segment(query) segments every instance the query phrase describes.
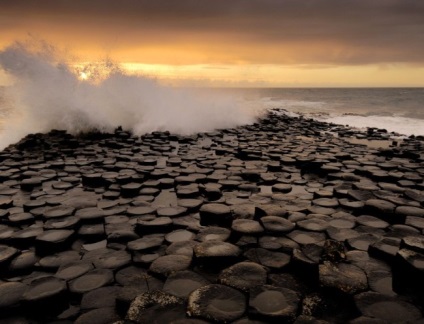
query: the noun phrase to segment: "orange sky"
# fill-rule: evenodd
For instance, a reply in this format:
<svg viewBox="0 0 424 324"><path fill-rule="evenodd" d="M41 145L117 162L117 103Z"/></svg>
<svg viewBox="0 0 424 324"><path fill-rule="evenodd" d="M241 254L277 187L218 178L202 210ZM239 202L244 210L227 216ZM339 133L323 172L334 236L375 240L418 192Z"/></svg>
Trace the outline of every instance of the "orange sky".
<svg viewBox="0 0 424 324"><path fill-rule="evenodd" d="M142 73L177 83L193 85L234 86L288 86L292 87L329 86L424 86L424 2L415 0L386 0L382 1L348 0L167 0L1 0L0 5L0 51L18 40L42 39L58 47L67 61L71 63L98 61L108 57L117 62L132 73ZM0 83L6 80L4 73L0 73Z"/></svg>

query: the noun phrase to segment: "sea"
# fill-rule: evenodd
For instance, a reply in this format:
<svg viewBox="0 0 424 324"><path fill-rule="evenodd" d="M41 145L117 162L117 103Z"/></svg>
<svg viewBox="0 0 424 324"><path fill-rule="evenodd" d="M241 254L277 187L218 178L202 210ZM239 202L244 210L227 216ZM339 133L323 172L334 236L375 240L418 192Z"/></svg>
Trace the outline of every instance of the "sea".
<svg viewBox="0 0 424 324"><path fill-rule="evenodd" d="M262 88L260 89L240 89L231 91L239 91L239 95L266 108L276 108L283 109L293 115L301 115L323 121L360 128L374 127L408 136L413 135L424 135L424 88Z"/></svg>
<svg viewBox="0 0 424 324"><path fill-rule="evenodd" d="M373 127L387 130L397 136L424 135L424 88L233 88L193 89L169 87L145 80L139 77L114 76L115 80L109 80L97 85L76 83L50 83L44 80L27 83L17 91L10 91L9 87L0 87L0 149L17 141L30 132L44 132L50 129L66 129L72 133L94 128L109 130L118 126L128 128L140 135L147 132L159 130L169 130L176 133L189 133L206 131L252 123L268 110L278 108L293 116L302 116L328 122L360 128Z"/></svg>

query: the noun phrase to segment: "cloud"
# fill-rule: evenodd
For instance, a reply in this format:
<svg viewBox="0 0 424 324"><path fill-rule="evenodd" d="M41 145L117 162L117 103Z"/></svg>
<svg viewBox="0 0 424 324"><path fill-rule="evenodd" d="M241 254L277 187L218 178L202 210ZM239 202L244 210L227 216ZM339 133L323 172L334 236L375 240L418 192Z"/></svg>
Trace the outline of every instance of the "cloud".
<svg viewBox="0 0 424 324"><path fill-rule="evenodd" d="M215 1L201 0L89 0L3 0L0 4L0 27L9 41L28 32L33 32L41 37L75 47L80 46L82 50L99 51L107 49L128 60L136 60L155 63L231 63L357 65L381 63L403 63L424 64L424 1L412 0L390 0L380 1L358 0L249 0Z"/></svg>

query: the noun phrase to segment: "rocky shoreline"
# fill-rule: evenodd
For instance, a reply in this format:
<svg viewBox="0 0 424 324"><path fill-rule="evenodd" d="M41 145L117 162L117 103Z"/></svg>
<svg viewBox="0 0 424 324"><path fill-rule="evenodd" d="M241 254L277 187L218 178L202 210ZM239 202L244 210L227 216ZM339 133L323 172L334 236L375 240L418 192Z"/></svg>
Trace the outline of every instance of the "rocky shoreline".
<svg viewBox="0 0 424 324"><path fill-rule="evenodd" d="M113 133L92 133L74 137L57 129L47 134L32 134L0 153L0 323L70 322L81 323L146 323L267 323L271 322L318 323L349 322L353 323L424 322L424 138L416 137L395 140L384 130L370 129L366 132L299 117L290 117L276 109L253 125L188 136L157 132L137 138L119 128ZM383 149L353 143L357 140L381 140Z"/></svg>

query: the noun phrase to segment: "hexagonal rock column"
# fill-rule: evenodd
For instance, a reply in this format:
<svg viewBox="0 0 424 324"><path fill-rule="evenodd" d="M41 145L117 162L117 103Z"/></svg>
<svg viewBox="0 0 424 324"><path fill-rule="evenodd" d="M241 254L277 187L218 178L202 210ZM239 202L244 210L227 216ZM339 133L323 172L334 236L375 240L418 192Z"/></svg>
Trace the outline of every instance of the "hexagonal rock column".
<svg viewBox="0 0 424 324"><path fill-rule="evenodd" d="M296 317L298 306L299 306L300 298L297 293L289 289L267 285L258 286L250 290L249 309L249 313L251 316L267 322L292 322Z"/></svg>
<svg viewBox="0 0 424 324"><path fill-rule="evenodd" d="M236 262L237 262L241 252L240 248L234 245L229 243L216 240L210 240L201 243L195 246L194 249L195 262L201 265L209 267L213 269L219 268L223 268Z"/></svg>
<svg viewBox="0 0 424 324"><path fill-rule="evenodd" d="M189 297L188 302L187 313L191 316L196 317L215 322L226 323L231 322L243 316L246 310L246 298L243 293L233 288L217 284L207 285L192 292Z"/></svg>
<svg viewBox="0 0 424 324"><path fill-rule="evenodd" d="M28 311L32 315L36 317L43 317L49 314L58 314L66 308L68 304L67 297L67 287L65 281L54 277L46 277L44 278L34 280L30 285L27 291L23 294L22 301L23 305Z"/></svg>
<svg viewBox="0 0 424 324"><path fill-rule="evenodd" d="M233 214L232 216L231 209L227 205L215 203L211 203L209 204L205 204L201 207L199 212L200 214L200 224L204 226L211 225L215 225L225 227L231 227L233 219Z"/></svg>
<svg viewBox="0 0 424 324"><path fill-rule="evenodd" d="M133 301L127 313L126 320L128 320L132 323L168 323L186 319L184 303L184 300L166 293L158 291L144 293L136 297Z"/></svg>

